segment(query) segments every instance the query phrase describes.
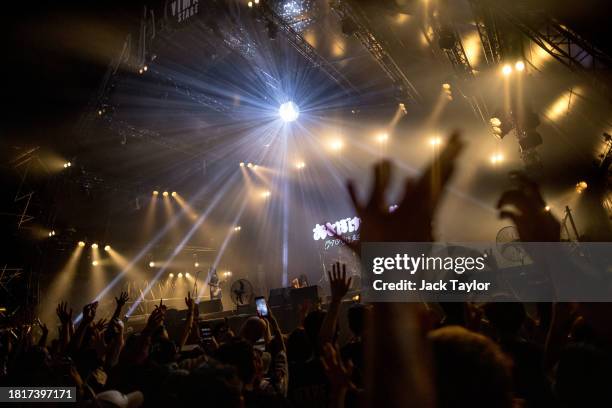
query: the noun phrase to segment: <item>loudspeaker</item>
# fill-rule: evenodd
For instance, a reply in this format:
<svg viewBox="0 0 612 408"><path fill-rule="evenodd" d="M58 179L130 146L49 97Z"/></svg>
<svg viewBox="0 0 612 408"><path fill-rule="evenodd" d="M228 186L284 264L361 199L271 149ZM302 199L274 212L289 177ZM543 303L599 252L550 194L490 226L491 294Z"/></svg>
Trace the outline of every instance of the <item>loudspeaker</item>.
<svg viewBox="0 0 612 408"><path fill-rule="evenodd" d="M290 292L291 288L276 288L270 290L269 294L268 303L269 306L282 306L287 305L291 303L291 299Z"/></svg>
<svg viewBox="0 0 612 408"><path fill-rule="evenodd" d="M305 300L310 300L313 305L319 302L318 286L316 285L300 288L294 288L290 289L290 294L291 302L294 307L298 307L303 304Z"/></svg>
<svg viewBox="0 0 612 408"><path fill-rule="evenodd" d="M221 300L222 299L212 299L214 300L203 301L199 303L199 311L202 315L203 314L215 313L223 311L223 306Z"/></svg>

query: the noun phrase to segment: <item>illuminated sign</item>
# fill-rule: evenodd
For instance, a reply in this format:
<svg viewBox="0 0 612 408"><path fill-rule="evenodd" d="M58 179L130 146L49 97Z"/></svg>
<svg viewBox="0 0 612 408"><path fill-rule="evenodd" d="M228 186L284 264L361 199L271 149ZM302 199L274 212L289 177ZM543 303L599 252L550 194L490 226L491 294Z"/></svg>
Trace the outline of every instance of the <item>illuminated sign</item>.
<svg viewBox="0 0 612 408"><path fill-rule="evenodd" d="M360 218L356 217L351 218L347 218L337 221L334 223L329 222L322 225L317 223L313 229L313 238L315 241L320 240L324 240L331 237L353 234L358 232L361 222Z"/></svg>

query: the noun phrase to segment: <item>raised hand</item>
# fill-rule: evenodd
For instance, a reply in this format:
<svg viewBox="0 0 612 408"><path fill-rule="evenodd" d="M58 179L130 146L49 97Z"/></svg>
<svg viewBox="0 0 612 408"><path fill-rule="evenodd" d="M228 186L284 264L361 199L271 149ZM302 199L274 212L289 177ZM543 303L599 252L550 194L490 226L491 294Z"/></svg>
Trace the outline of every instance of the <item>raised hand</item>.
<svg viewBox="0 0 612 408"><path fill-rule="evenodd" d="M383 161L374 166L374 185L369 199L366 204L359 203L353 182L348 182L348 190L357 212L362 221L361 236L361 242L433 242L432 223L433 217L443 194L444 187L453 173L455 162L463 147L459 134L455 131L440 154L418 179L408 178L405 182L405 191L395 211L391 212L385 198L391 178L392 169L389 161Z"/></svg>
<svg viewBox="0 0 612 408"><path fill-rule="evenodd" d="M97 309L98 303L97 301L92 303L91 303L84 306L83 311L83 316L82 320L84 324L88 324L92 323L95 318L96 311Z"/></svg>
<svg viewBox="0 0 612 408"><path fill-rule="evenodd" d="M522 242L558 242L560 239L560 224L550 212L546 210L546 204L541 195L538 185L520 173L515 172L510 175L517 183L517 188L503 193L497 204L497 208L500 210L499 217L505 219L510 219L516 226Z"/></svg>
<svg viewBox="0 0 612 408"><path fill-rule="evenodd" d="M337 302L341 301L348 291L351 284L352 278L346 278L346 264L341 264L338 262L332 265L332 272L328 271L332 300Z"/></svg>
<svg viewBox="0 0 612 408"><path fill-rule="evenodd" d="M128 294L127 292L122 291L119 297L115 297L115 302L116 300L117 307L122 307L126 304L129 299Z"/></svg>
<svg viewBox="0 0 612 408"><path fill-rule="evenodd" d="M188 312L191 313L193 312L195 303L193 297L192 299L191 294L192 293L188 292L188 296L184 298L187 309Z"/></svg>
<svg viewBox="0 0 612 408"><path fill-rule="evenodd" d="M99 331L102 332L105 328L107 324L107 320L105 318L101 318L94 324L94 328Z"/></svg>
<svg viewBox="0 0 612 408"><path fill-rule="evenodd" d="M56 313L62 324L67 324L71 322L72 321L72 317L73 311L71 307L68 312L67 303L68 302L60 302L57 307L56 309Z"/></svg>

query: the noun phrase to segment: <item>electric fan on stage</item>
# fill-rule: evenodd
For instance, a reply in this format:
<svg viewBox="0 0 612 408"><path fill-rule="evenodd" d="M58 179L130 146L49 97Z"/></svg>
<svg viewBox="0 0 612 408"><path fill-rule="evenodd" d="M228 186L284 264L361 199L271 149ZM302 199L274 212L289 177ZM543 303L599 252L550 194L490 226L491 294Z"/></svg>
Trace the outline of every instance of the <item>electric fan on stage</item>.
<svg viewBox="0 0 612 408"><path fill-rule="evenodd" d="M252 304L254 299L253 292L253 286L248 280L244 279L240 279L232 283L230 290L231 299L236 306L242 306Z"/></svg>

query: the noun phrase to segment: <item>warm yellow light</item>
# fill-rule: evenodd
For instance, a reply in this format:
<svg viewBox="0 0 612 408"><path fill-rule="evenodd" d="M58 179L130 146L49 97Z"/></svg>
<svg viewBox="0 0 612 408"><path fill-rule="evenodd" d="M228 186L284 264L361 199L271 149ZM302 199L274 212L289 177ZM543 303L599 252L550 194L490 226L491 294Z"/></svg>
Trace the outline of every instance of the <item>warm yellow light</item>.
<svg viewBox="0 0 612 408"><path fill-rule="evenodd" d="M157 196L159 193L157 190L154 190L153 193L153 195Z"/></svg>
<svg viewBox="0 0 612 408"><path fill-rule="evenodd" d="M111 250L111 246L110 245L106 245L104 248L105 251L107 252Z"/></svg>
<svg viewBox="0 0 612 408"><path fill-rule="evenodd" d="M245 163L244 162L240 162L239 166L242 167L246 166L245 165Z"/></svg>
<svg viewBox="0 0 612 408"><path fill-rule="evenodd" d="M91 246L92 249L96 249L98 248L98 244L97 243L93 243Z"/></svg>
<svg viewBox="0 0 612 408"><path fill-rule="evenodd" d="M249 8L252 8L253 6L253 2L251 1L250 0L247 4Z"/></svg>
<svg viewBox="0 0 612 408"><path fill-rule="evenodd" d="M342 149L344 145L344 142L340 139L335 139L330 142L330 148L334 151L338 151Z"/></svg>
<svg viewBox="0 0 612 408"><path fill-rule="evenodd" d="M227 278L227 277L231 277L232 276L232 272L231 271L227 271L223 273L223 276Z"/></svg>
<svg viewBox="0 0 612 408"><path fill-rule="evenodd" d="M165 197L166 197L170 194L166 191L164 191L162 195Z"/></svg>
<svg viewBox="0 0 612 408"><path fill-rule="evenodd" d="M587 182L583 181L581 181L576 184L576 192L580 194L586 190L588 186Z"/></svg>
<svg viewBox="0 0 612 408"><path fill-rule="evenodd" d="M495 117L494 117L490 119L490 122L493 127L500 127L501 125L501 120L499 118Z"/></svg>
<svg viewBox="0 0 612 408"><path fill-rule="evenodd" d="M256 4L259 4L260 0L254 0L255 5Z"/></svg>
<svg viewBox="0 0 612 408"><path fill-rule="evenodd" d="M449 90L451 89L451 85L448 83L444 83L442 86L443 89L445 90Z"/></svg>
<svg viewBox="0 0 612 408"><path fill-rule="evenodd" d="M253 164L253 170L255 170L259 167L256 163L254 166Z"/></svg>
<svg viewBox="0 0 612 408"><path fill-rule="evenodd" d="M300 161L296 163L295 166L297 169L301 169L305 168L306 165L305 164L303 161Z"/></svg>
<svg viewBox="0 0 612 408"><path fill-rule="evenodd" d="M171 194L172 197L176 197L177 195L177 194L174 190Z"/></svg>
<svg viewBox="0 0 612 408"><path fill-rule="evenodd" d="M498 164L502 162L503 162L504 158L503 154L499 153L495 153L497 154L493 154L490 158L490 160L492 164Z"/></svg>
<svg viewBox="0 0 612 408"><path fill-rule="evenodd" d="M512 72L512 66L509 64L505 64L502 69L502 74L505 76L507 76L511 74Z"/></svg>
<svg viewBox="0 0 612 408"><path fill-rule="evenodd" d="M146 65L142 67L144 68L143 69L145 72L148 71L148 66Z"/></svg>
<svg viewBox="0 0 612 408"><path fill-rule="evenodd" d="M518 61L517 63L516 61L515 67L517 71L523 71L525 69L525 65L523 61Z"/></svg>
<svg viewBox="0 0 612 408"><path fill-rule="evenodd" d="M143 72L144 72L142 68L140 68L138 72L140 73L138 74L143 74Z"/></svg>
<svg viewBox="0 0 612 408"><path fill-rule="evenodd" d="M546 212L549 212L551 208L549 205L546 205L544 209Z"/></svg>
<svg viewBox="0 0 612 408"><path fill-rule="evenodd" d="M179 273L178 276L179 280L181 278L183 278L183 274L181 273Z"/></svg>
<svg viewBox="0 0 612 408"><path fill-rule="evenodd" d="M172 278L174 277L174 274L173 273L169 273L169 277Z"/></svg>
<svg viewBox="0 0 612 408"><path fill-rule="evenodd" d="M429 142L431 146L439 146L442 142L441 138L436 136L437 137L432 137Z"/></svg>
<svg viewBox="0 0 612 408"><path fill-rule="evenodd" d="M261 196L264 198L268 198L271 194L271 192L269 191L266 191L262 192Z"/></svg>
<svg viewBox="0 0 612 408"><path fill-rule="evenodd" d="M253 166L253 164L249 162L247 165L248 168L252 168Z"/></svg>
<svg viewBox="0 0 612 408"><path fill-rule="evenodd" d="M379 143L383 143L387 141L388 141L389 136L388 133L383 132L383 133L378 134L376 137L376 141Z"/></svg>
<svg viewBox="0 0 612 408"><path fill-rule="evenodd" d="M241 226L235 226L234 229L234 231L240 231L241 230Z"/></svg>
<svg viewBox="0 0 612 408"><path fill-rule="evenodd" d="M185 277L189 278L191 275L187 272L186 274L185 272Z"/></svg>
<svg viewBox="0 0 612 408"><path fill-rule="evenodd" d="M86 245L84 241L79 241L78 244L79 247L84 247Z"/></svg>
<svg viewBox="0 0 612 408"><path fill-rule="evenodd" d="M199 265L199 262L195 262L194 265L194 267L197 267L195 268L199 267L200 263Z"/></svg>
<svg viewBox="0 0 612 408"><path fill-rule="evenodd" d="M97 260L95 260L92 262L92 266L97 266L99 264Z"/></svg>
<svg viewBox="0 0 612 408"><path fill-rule="evenodd" d="M153 268L154 266L155 268L155 263L154 261L150 261L149 263L149 267Z"/></svg>

